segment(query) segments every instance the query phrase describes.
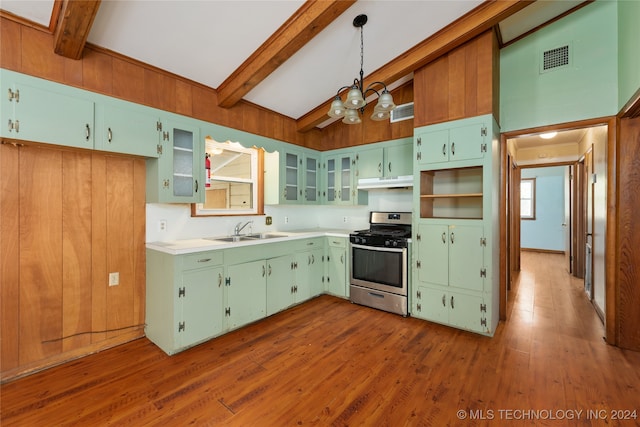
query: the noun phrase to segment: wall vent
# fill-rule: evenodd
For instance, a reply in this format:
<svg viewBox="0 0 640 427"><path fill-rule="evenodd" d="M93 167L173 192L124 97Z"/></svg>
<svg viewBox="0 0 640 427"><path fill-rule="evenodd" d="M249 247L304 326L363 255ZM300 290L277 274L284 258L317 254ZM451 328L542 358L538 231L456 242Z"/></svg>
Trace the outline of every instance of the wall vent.
<svg viewBox="0 0 640 427"><path fill-rule="evenodd" d="M540 72L543 73L556 70L570 66L571 62L571 53L570 44L565 45L544 51L543 50L540 65Z"/></svg>
<svg viewBox="0 0 640 427"><path fill-rule="evenodd" d="M395 109L391 111L390 120L391 123L411 119L414 117L414 102L398 105Z"/></svg>

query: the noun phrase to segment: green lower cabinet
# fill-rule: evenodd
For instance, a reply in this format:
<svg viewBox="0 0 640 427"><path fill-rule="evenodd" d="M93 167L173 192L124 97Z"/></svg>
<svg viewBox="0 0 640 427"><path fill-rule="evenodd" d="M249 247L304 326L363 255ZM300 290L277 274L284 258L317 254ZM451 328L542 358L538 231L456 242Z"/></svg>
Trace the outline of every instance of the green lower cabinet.
<svg viewBox="0 0 640 427"><path fill-rule="evenodd" d="M415 265L418 281L423 282L471 290L483 291L486 274L484 263L484 234L482 225L456 225L421 223L418 227L416 238L417 260Z"/></svg>
<svg viewBox="0 0 640 427"><path fill-rule="evenodd" d="M295 272L294 267L294 257L290 255L267 259L267 281L266 285L267 289L267 317L285 309L294 303Z"/></svg>
<svg viewBox="0 0 640 427"><path fill-rule="evenodd" d="M491 323L488 317L487 307L482 297L475 295L471 295L442 289L423 286L418 286L412 297L412 316L439 323L448 325L475 332L487 334L491 333Z"/></svg>
<svg viewBox="0 0 640 427"><path fill-rule="evenodd" d="M328 293L336 296L345 297L349 297L347 274L348 276L347 238L328 237L327 256L327 281L325 284L325 288Z"/></svg>
<svg viewBox="0 0 640 427"><path fill-rule="evenodd" d="M185 347L218 335L223 331L223 320L222 311L219 307L223 300L223 267L217 267L200 270L188 271L182 274L182 287L178 292L178 303L177 310L181 312L177 317L182 319L178 324L178 347Z"/></svg>
<svg viewBox="0 0 640 427"><path fill-rule="evenodd" d="M324 256L324 249L320 248L298 255L301 259L299 261L299 268L296 272L296 282L298 287L297 298L299 302L312 298L323 293L323 288L324 266L322 261Z"/></svg>
<svg viewBox="0 0 640 427"><path fill-rule="evenodd" d="M218 335L223 332L224 282L223 251L214 251L176 256L153 250L146 250L146 291L145 336L169 355L176 353Z"/></svg>
<svg viewBox="0 0 640 427"><path fill-rule="evenodd" d="M227 295L225 310L226 325L228 329L234 329L253 322L266 316L267 296L267 262L264 260L255 261L232 265L227 267L226 291Z"/></svg>

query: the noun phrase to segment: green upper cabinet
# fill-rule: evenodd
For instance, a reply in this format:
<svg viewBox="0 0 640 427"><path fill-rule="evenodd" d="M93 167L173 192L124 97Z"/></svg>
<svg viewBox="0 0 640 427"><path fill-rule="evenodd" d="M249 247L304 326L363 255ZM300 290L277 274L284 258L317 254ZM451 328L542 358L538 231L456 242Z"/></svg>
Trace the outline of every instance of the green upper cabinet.
<svg viewBox="0 0 640 427"><path fill-rule="evenodd" d="M200 137L200 132L197 126L173 120L162 120L160 134L159 159L147 159L147 202L172 203L199 203L204 201L204 142Z"/></svg>
<svg viewBox="0 0 640 427"><path fill-rule="evenodd" d="M417 132L415 136L416 144L416 160L419 165L425 165L456 161L465 161L478 159L482 159L487 151L487 144L490 139L487 135L487 125L483 123L474 123L448 128L438 128L438 126L430 126L429 130Z"/></svg>
<svg viewBox="0 0 640 427"><path fill-rule="evenodd" d="M323 184L322 198L324 203L328 204L347 205L367 204L368 200L366 192L357 190L356 165L355 154L350 152L345 153L334 153L326 155L322 163Z"/></svg>
<svg viewBox="0 0 640 427"><path fill-rule="evenodd" d="M8 138L73 147L94 149L94 102L89 98L80 96L83 92L77 89L5 70L1 70L1 81L3 96L1 107L2 119L2 128L0 135Z"/></svg>
<svg viewBox="0 0 640 427"><path fill-rule="evenodd" d="M394 142L389 144L385 143L382 146L378 144L372 148L364 148L358 151L356 155L357 165L357 179L394 177L410 175L413 173L413 162L412 158L413 148L412 140L408 139L399 143Z"/></svg>
<svg viewBox="0 0 640 427"><path fill-rule="evenodd" d="M320 184L320 164L318 156L305 155L303 162L304 166L303 172L304 174L304 200L306 204L319 204L321 199Z"/></svg>
<svg viewBox="0 0 640 427"><path fill-rule="evenodd" d="M307 153L297 150L288 148L282 151L279 155L280 159L278 180L280 187L280 193L278 202L282 204L317 204L320 200L320 176L318 156Z"/></svg>
<svg viewBox="0 0 640 427"><path fill-rule="evenodd" d="M116 102L107 101L96 105L96 125L95 148L99 150L151 157L159 157L160 122L158 115L152 110L122 101Z"/></svg>

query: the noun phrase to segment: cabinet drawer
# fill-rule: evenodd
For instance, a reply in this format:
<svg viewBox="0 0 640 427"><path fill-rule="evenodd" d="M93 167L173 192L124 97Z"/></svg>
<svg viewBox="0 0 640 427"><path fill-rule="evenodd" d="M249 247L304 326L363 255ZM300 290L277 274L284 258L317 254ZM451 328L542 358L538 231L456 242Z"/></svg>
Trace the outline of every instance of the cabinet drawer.
<svg viewBox="0 0 640 427"><path fill-rule="evenodd" d="M192 254L186 255L183 258L183 270L202 268L211 266L220 265L223 263L223 251L209 251L207 252L200 252Z"/></svg>
<svg viewBox="0 0 640 427"><path fill-rule="evenodd" d="M335 237L327 237L328 245L331 247L339 247L346 248L346 244L347 240L345 238Z"/></svg>

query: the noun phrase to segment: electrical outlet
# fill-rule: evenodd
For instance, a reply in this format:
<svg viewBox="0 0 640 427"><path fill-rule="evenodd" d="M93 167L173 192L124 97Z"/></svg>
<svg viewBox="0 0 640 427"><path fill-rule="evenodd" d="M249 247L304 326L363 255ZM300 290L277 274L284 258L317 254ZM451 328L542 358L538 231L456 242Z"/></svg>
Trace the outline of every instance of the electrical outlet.
<svg viewBox="0 0 640 427"><path fill-rule="evenodd" d="M113 273L109 273L109 286L115 286L119 285L119 272L111 272Z"/></svg>
<svg viewBox="0 0 640 427"><path fill-rule="evenodd" d="M165 220L159 220L158 223L158 231L159 231L163 232L167 230L167 221Z"/></svg>
<svg viewBox="0 0 640 427"><path fill-rule="evenodd" d="M343 222L346 223L348 222L348 217L346 216L343 217Z"/></svg>
<svg viewBox="0 0 640 427"><path fill-rule="evenodd" d="M289 220L288 216L285 216L284 218L284 222L286 225L289 221Z"/></svg>
<svg viewBox="0 0 640 427"><path fill-rule="evenodd" d="M272 217L270 216L266 216L265 220L265 224L268 225L272 225Z"/></svg>

